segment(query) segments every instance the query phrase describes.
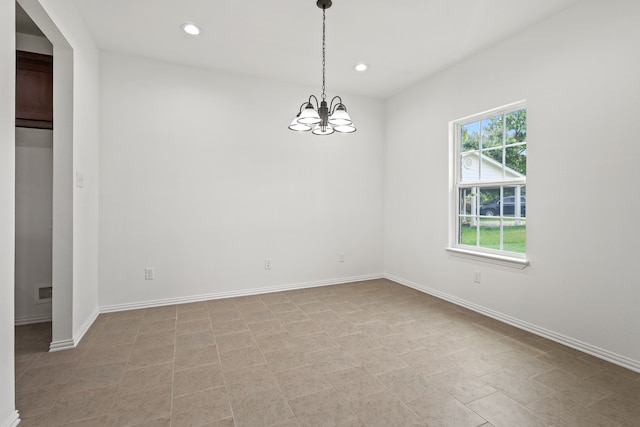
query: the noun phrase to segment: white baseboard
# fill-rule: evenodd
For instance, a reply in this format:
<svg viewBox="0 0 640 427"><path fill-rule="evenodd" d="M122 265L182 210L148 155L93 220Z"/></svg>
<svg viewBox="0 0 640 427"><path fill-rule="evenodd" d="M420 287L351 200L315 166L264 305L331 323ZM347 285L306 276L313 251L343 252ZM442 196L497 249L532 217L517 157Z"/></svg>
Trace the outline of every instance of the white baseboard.
<svg viewBox="0 0 640 427"><path fill-rule="evenodd" d="M54 341L50 343L49 352L53 352L72 349L76 347L99 315L99 311L96 309L84 323L79 330L75 335L73 339Z"/></svg>
<svg viewBox="0 0 640 427"><path fill-rule="evenodd" d="M48 322L52 321L52 314L46 315L31 316L23 317L15 317L15 326L20 326L39 323Z"/></svg>
<svg viewBox="0 0 640 427"><path fill-rule="evenodd" d="M76 347L76 343L73 339L70 339L66 340L54 341L50 343L49 352L53 352L72 349Z"/></svg>
<svg viewBox="0 0 640 427"><path fill-rule="evenodd" d="M74 346L78 345L86 333L90 328L99 315L99 311L96 307L96 309L83 324L80 329L75 335L73 340L74 342Z"/></svg>
<svg viewBox="0 0 640 427"><path fill-rule="evenodd" d="M144 301L133 303L118 304L99 307L99 312L104 313L136 309L148 308L168 305L189 303L209 300L244 296L299 289L342 284L384 278L382 273L375 274L308 282L304 282L292 284L250 289L237 291L230 291L186 297L171 298L165 299Z"/></svg>
<svg viewBox="0 0 640 427"><path fill-rule="evenodd" d="M19 414L17 410L14 410L4 422L0 423L0 427L17 427L20 422Z"/></svg>
<svg viewBox="0 0 640 427"><path fill-rule="evenodd" d="M640 362L594 346L575 339L498 312L441 292L408 280L389 274L385 274L384 277L390 280L453 303L479 313L521 329L570 347L628 369L638 372L640 372Z"/></svg>

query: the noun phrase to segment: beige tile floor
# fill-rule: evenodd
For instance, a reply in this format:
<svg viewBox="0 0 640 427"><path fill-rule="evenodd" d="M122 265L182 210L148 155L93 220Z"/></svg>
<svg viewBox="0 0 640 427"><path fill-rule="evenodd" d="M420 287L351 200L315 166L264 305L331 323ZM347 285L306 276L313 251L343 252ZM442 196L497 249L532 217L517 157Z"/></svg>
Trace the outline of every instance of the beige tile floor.
<svg viewBox="0 0 640 427"><path fill-rule="evenodd" d="M387 280L372 281L99 315L77 349L47 354L51 325L43 324L16 328L16 404L23 419L20 427L41 426L173 426L345 426L508 426L640 426L640 375Z"/></svg>

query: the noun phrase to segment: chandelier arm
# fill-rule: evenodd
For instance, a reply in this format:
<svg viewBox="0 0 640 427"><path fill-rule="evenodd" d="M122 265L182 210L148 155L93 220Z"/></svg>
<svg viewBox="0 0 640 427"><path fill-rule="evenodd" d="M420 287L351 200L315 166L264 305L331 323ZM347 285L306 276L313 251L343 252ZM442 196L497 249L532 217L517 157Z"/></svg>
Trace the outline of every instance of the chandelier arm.
<svg viewBox="0 0 640 427"><path fill-rule="evenodd" d="M345 109L346 112L346 108L342 102L342 101L341 97L336 95L336 96L333 97L331 101L329 111L330 111L332 115L334 111L339 105L342 105ZM337 98L339 100L334 107L334 102Z"/></svg>
<svg viewBox="0 0 640 427"><path fill-rule="evenodd" d="M315 105L317 111L319 108L319 102L316 96L315 95L311 95L310 94L308 103L314 105L310 102L312 101L312 97L315 101Z"/></svg>

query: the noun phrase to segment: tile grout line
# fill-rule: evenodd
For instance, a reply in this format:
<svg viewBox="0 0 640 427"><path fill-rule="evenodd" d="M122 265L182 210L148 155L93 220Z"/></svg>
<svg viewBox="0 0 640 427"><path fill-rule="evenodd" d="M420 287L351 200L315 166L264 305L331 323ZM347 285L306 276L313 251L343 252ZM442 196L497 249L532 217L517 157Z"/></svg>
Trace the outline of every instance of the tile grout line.
<svg viewBox="0 0 640 427"><path fill-rule="evenodd" d="M172 427L174 423L173 405L174 399L174 389L175 383L176 365L175 367L177 348L177 342L178 308L176 304L176 309L174 327L174 347L172 364L171 387L170 403L169 418L169 427Z"/></svg>
<svg viewBox="0 0 640 427"><path fill-rule="evenodd" d="M220 356L220 350L218 344L218 339L215 335L213 331L213 323L211 319L211 310L207 304L207 310L209 322L209 326L211 329L211 333L214 338L214 340L216 347L216 352L218 360L220 367L220 373L225 389L228 403L231 415L235 426L235 416L232 403L231 402L231 398L229 389L222 367L222 360Z"/></svg>

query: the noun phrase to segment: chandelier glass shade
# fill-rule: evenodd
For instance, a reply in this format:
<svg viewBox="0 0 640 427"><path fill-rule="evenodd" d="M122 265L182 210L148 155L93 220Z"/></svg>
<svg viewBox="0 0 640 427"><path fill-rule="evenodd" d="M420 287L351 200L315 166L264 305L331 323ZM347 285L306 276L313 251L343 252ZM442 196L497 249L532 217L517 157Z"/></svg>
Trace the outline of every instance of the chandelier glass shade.
<svg viewBox="0 0 640 427"><path fill-rule="evenodd" d="M346 106L342 103L342 99L338 96L333 97L329 105L326 100L325 87L326 68L325 53L325 12L332 4L332 0L317 0L317 6L322 9L323 13L322 30L322 93L320 103L314 95L311 95L308 100L301 105L297 114L289 126L290 130L302 132L312 131L314 135L328 135L335 132L344 133L354 133L356 129L347 111Z"/></svg>

